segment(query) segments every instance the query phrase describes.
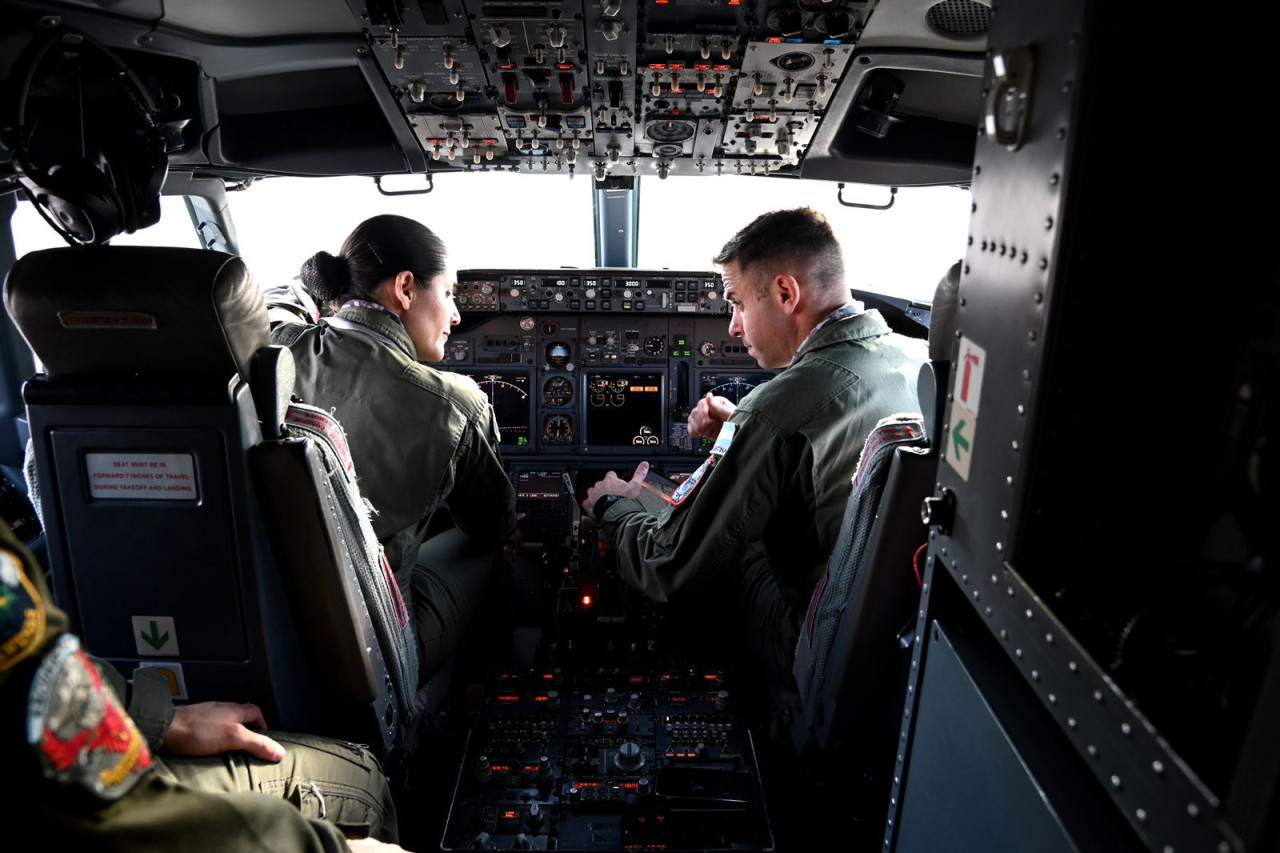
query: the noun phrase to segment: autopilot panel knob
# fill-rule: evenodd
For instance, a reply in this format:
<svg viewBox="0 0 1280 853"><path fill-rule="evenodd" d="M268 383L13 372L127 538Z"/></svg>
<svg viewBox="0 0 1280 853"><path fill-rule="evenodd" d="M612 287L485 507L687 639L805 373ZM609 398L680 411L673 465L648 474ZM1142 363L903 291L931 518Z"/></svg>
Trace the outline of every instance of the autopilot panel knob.
<svg viewBox="0 0 1280 853"><path fill-rule="evenodd" d="M639 745L633 741L627 741L620 745L614 756L614 765L621 771L625 773L633 773L645 766L645 758Z"/></svg>

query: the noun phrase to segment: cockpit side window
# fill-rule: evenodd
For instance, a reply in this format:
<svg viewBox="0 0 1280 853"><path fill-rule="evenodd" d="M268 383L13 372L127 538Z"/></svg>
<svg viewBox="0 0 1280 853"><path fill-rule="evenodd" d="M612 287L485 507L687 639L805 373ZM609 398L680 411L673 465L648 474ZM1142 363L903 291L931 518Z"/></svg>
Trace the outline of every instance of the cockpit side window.
<svg viewBox="0 0 1280 853"><path fill-rule="evenodd" d="M161 219L157 224L130 234L121 234L111 240L112 245L154 246L202 248L182 196L162 196L161 201ZM66 246L65 242L43 219L30 202L21 196L10 224L18 258L31 251Z"/></svg>

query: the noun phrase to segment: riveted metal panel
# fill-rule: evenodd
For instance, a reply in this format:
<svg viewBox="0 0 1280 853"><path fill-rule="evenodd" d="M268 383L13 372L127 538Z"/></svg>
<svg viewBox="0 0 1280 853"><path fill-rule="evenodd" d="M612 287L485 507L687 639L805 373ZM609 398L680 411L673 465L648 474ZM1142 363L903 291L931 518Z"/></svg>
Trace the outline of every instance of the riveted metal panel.
<svg viewBox="0 0 1280 853"><path fill-rule="evenodd" d="M1175 40L1139 11L1082 2L999 4L992 24L985 90L989 115L978 140L972 185L974 210L961 287L953 377L937 491L955 496L955 519L931 535L929 585L958 589L967 605L940 605L935 591L922 599L921 620L979 617L1014 668L1007 676L1035 696L1110 806L1151 850L1241 850L1264 844L1277 775L1273 715L1276 675L1274 624L1225 623L1218 659L1255 685L1180 693L1181 684L1126 662L1133 628L1174 600L1189 625L1214 617L1212 571L1248 561L1217 558L1208 532L1220 518L1251 526L1242 541L1263 532L1248 518L1269 500L1259 480L1236 516L1226 489L1245 467L1243 446L1267 434L1247 413L1262 386L1238 379L1275 355L1275 288L1255 290L1263 222L1238 213L1249 194L1228 187L1204 205L1179 183L1179 164L1221 169L1261 153L1249 132L1172 135L1167 129L1200 96L1167 83L1180 55ZM919 699L931 638L921 629L902 733L899 784L916 760L912 718L931 707ZM1253 99L1244 84L1261 63L1237 32L1237 65L1220 89L1222 115L1234 114L1228 101ZM1172 296L1202 287L1236 286L1248 311L1223 314ZM1177 646L1143 659L1178 675ZM903 788L897 784L885 843L893 846ZM1179 706L1184 700L1224 706L1198 717Z"/></svg>

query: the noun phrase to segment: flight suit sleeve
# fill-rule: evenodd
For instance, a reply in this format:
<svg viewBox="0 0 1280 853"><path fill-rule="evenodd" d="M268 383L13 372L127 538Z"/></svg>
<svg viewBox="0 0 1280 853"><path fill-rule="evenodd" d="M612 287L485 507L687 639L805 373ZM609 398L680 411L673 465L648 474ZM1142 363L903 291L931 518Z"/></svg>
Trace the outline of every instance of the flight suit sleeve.
<svg viewBox="0 0 1280 853"><path fill-rule="evenodd" d="M626 581L654 601L665 602L674 594L695 585L710 582L718 573L739 564L748 545L760 538L774 510L788 472L796 466L799 456L793 440L785 440L765 417L740 410L729 420L738 426L727 452L714 464L682 504L669 507L657 515L647 513L639 502L630 498L616 502L604 513L603 524L615 548L619 570Z"/></svg>
<svg viewBox="0 0 1280 853"><path fill-rule="evenodd" d="M516 526L514 489L504 469L498 448L499 440L498 424L493 409L486 403L480 411L469 418L457 452L455 482L447 498L450 510L459 528L478 541L496 544L504 541L514 533Z"/></svg>
<svg viewBox="0 0 1280 853"><path fill-rule="evenodd" d="M169 689L167 680L158 669L140 667L135 670L133 681L129 683L111 663L91 655L90 659L95 663L146 740L149 750L157 751L174 717L176 711Z"/></svg>

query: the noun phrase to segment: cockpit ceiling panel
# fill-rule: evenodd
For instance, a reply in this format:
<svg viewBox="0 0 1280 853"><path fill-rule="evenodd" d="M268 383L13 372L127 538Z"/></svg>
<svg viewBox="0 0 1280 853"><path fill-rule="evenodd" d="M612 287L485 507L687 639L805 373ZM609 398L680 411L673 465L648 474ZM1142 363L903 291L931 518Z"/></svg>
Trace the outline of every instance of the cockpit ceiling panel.
<svg viewBox="0 0 1280 853"><path fill-rule="evenodd" d="M166 25L205 34L239 38L263 38L304 35L359 33L361 27L344 0L213 0L153 0L155 6L163 6L163 17ZM119 11L115 3L102 2L102 6L112 11Z"/></svg>
<svg viewBox="0 0 1280 853"><path fill-rule="evenodd" d="M940 0L894 0L877 4L859 41L860 49L903 49L945 51L985 51L987 44L986 35L949 35L928 23L929 10L940 4ZM972 0L974 5L991 6L991 0Z"/></svg>
<svg viewBox="0 0 1280 853"><path fill-rule="evenodd" d="M16 24L35 29L41 17L57 9L66 25L88 31L110 46L140 56L144 71L149 50L199 66L198 110L186 103L187 135L205 142L177 153L171 163L227 173L358 174L435 170L583 173L605 177L733 174L798 176L811 156L827 149L858 108L853 94L873 58L862 47L864 25L873 29L883 13L916 10L899 24L955 57L981 57L925 22L930 5L922 0L785 0L767 5L728 0L420 0L407 4L385 0L170 1L157 13L156 0L67 4L10 0ZM938 131L938 152L929 150L934 126L956 124L973 131L979 112L972 81L948 79L930 64L907 61L901 67L915 70L896 110L890 103L880 125L887 130L873 147L856 138L828 163L839 179L881 183L853 166L860 157L894 163L893 184L939 183L936 162L947 161L950 178L967 171L971 159L959 164L951 128ZM964 12L988 8L977 0L939 0ZM151 72L150 86L173 88ZM913 162L923 173L911 178Z"/></svg>

